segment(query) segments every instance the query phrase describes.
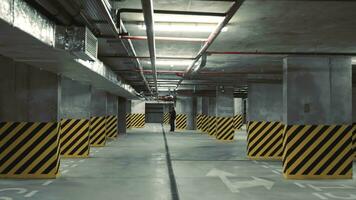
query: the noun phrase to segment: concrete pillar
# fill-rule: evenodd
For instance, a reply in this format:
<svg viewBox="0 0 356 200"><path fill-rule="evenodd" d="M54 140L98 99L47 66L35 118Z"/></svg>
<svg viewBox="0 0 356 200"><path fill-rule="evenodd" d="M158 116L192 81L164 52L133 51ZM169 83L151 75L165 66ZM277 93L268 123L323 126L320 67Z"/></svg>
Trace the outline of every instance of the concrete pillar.
<svg viewBox="0 0 356 200"><path fill-rule="evenodd" d="M93 87L92 86L91 95L91 110L90 131L90 145L94 147L101 147L106 145L106 128L107 104L107 94L105 91L99 90Z"/></svg>
<svg viewBox="0 0 356 200"><path fill-rule="evenodd" d="M202 125L204 117L202 111L202 97L198 97L200 96L196 97L196 121L195 119L196 123L195 123L196 125L195 130L200 130L201 132L202 128Z"/></svg>
<svg viewBox="0 0 356 200"><path fill-rule="evenodd" d="M352 124L355 125L356 123L356 88L354 85L352 88ZM356 160L356 133L354 130L353 134L352 139L353 148L354 160Z"/></svg>
<svg viewBox="0 0 356 200"><path fill-rule="evenodd" d="M202 97L202 114L207 116L208 114L209 116L209 97Z"/></svg>
<svg viewBox="0 0 356 200"><path fill-rule="evenodd" d="M59 77L55 74L16 62L10 59L0 56L0 134L1 138L0 147L0 161L1 165L0 178L22 178L26 179L41 178L56 178L59 168L59 153L60 148L59 141L59 125L58 121L59 117L60 91ZM31 161L36 161L36 166ZM27 149L31 146L31 150Z"/></svg>
<svg viewBox="0 0 356 200"><path fill-rule="evenodd" d="M82 84L76 81L63 77L61 79L61 94L60 115L61 119L85 119L89 120L91 113L91 86Z"/></svg>
<svg viewBox="0 0 356 200"><path fill-rule="evenodd" d="M260 83L250 83L248 86L248 115L247 117L249 122L247 130L248 135L247 150L247 154L250 159L272 159L281 160L283 153L282 143L283 133L283 127L282 118L283 114L282 97L283 95L282 84Z"/></svg>
<svg viewBox="0 0 356 200"><path fill-rule="evenodd" d="M144 100L131 100L131 114L130 123L130 127L135 128L143 128L145 125L145 105L146 105Z"/></svg>
<svg viewBox="0 0 356 200"><path fill-rule="evenodd" d="M234 117L234 126L235 130L237 130L241 128L243 124L244 118L244 102L242 98L234 98L234 112L235 110Z"/></svg>
<svg viewBox="0 0 356 200"><path fill-rule="evenodd" d="M61 76L61 102L60 106L61 126L60 132L61 136L61 157L78 158L89 157L90 147L89 143L84 141L90 141L90 131L91 97L91 88L89 85L85 85L73 80Z"/></svg>
<svg viewBox="0 0 356 200"><path fill-rule="evenodd" d="M352 87L351 58L345 57L289 57L284 59L283 96L283 121L286 126L284 134L284 142L283 173L286 178L296 179L331 178L352 178L352 109Z"/></svg>
<svg viewBox="0 0 356 200"><path fill-rule="evenodd" d="M118 134L118 101L117 96L107 93L107 109L106 114L107 112L106 121L106 134L107 138L113 139L117 138Z"/></svg>
<svg viewBox="0 0 356 200"><path fill-rule="evenodd" d="M193 108L193 97L183 96L177 96L176 105L176 111L177 115L176 122L176 128L179 129L184 129L193 130L194 128L193 121L194 117Z"/></svg>
<svg viewBox="0 0 356 200"><path fill-rule="evenodd" d="M233 98L234 89L233 87L219 86L217 86L216 91L216 111L215 116L216 114L216 120L215 137L219 140L229 141L233 141L234 139L234 125L233 121L234 113L234 96Z"/></svg>
<svg viewBox="0 0 356 200"><path fill-rule="evenodd" d="M127 99L120 97L118 97L118 129L119 135L124 134L126 134L127 122L127 114L131 112L131 107L127 106L129 101Z"/></svg>

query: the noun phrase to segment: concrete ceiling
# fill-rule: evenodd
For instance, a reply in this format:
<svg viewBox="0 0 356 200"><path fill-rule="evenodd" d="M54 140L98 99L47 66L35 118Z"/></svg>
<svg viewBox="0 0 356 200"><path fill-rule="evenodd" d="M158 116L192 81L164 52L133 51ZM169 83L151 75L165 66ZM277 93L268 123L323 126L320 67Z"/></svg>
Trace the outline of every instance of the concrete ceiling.
<svg viewBox="0 0 356 200"><path fill-rule="evenodd" d="M221 32L208 51L240 51L289 52L341 52L356 53L356 21L351 19L356 19L356 2L346 1L270 0L246 0L228 24L226 32ZM285 56L237 55L209 55L206 67L201 70L201 74L195 75L193 79L211 79L212 83L218 80L233 80L232 75L241 80L241 85L251 79L279 79L282 72L282 61ZM154 0L154 9L163 10L196 11L223 13L227 11L232 3L227 1L181 0ZM157 56L168 56L195 57L204 42L155 41L156 42ZM143 17L141 13L122 13L122 18L130 35L145 36L145 30L140 28ZM217 22L218 18L203 18L199 17L155 14L155 20L157 24L168 21L191 22ZM200 38L207 38L210 33L188 32L168 32L156 31L156 36ZM141 0L123 0L112 2L113 8L136 8L141 9ZM149 56L147 41L141 40L133 42L139 56ZM187 66L165 66L157 65L158 71L184 71ZM166 78L179 79L176 73L162 75L160 73L158 79ZM142 60L143 67L149 71L151 67L148 60Z"/></svg>

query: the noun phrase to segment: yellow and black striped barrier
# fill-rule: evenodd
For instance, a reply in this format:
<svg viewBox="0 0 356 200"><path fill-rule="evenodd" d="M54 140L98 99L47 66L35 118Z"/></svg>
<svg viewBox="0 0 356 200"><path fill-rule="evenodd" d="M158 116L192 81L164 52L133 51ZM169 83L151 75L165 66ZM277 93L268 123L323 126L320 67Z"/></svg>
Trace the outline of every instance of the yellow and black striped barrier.
<svg viewBox="0 0 356 200"><path fill-rule="evenodd" d="M248 135L247 142L247 154L249 158L254 159L264 159L281 160L283 155L283 135L284 125L280 122L255 121L250 121L248 124L247 131Z"/></svg>
<svg viewBox="0 0 356 200"><path fill-rule="evenodd" d="M233 141L234 139L234 130L235 132L234 123L234 118L232 117L215 117L216 119L216 129L215 127L216 132L215 135L218 140L229 141Z"/></svg>
<svg viewBox="0 0 356 200"><path fill-rule="evenodd" d="M208 118L206 115L202 114L201 117L201 124L199 130L203 132L204 134L204 132Z"/></svg>
<svg viewBox="0 0 356 200"><path fill-rule="evenodd" d="M284 134L284 139L283 143L284 147L283 160L283 174L285 178L290 179L351 179L352 177L353 154L352 147L352 133L355 128L351 125L289 125L285 127Z"/></svg>
<svg viewBox="0 0 356 200"><path fill-rule="evenodd" d="M243 125L243 115L235 115L234 118L234 126L235 130L237 130L241 129L241 128Z"/></svg>
<svg viewBox="0 0 356 200"><path fill-rule="evenodd" d="M90 134L89 130L90 122L88 119L62 119L60 125L60 147L61 157L69 158L82 157L89 157L90 144L89 139L90 141Z"/></svg>
<svg viewBox="0 0 356 200"><path fill-rule="evenodd" d="M131 122L131 114L126 114L126 128L129 129L132 127Z"/></svg>
<svg viewBox="0 0 356 200"><path fill-rule="evenodd" d="M211 136L215 136L216 134L216 128L217 118L214 116L210 116L210 120L208 126L209 126L208 130L208 134Z"/></svg>
<svg viewBox="0 0 356 200"><path fill-rule="evenodd" d="M353 145L354 157L353 155L355 161L356 159L356 128L354 128L353 132L352 141ZM356 126L354 125L353 125L354 127Z"/></svg>
<svg viewBox="0 0 356 200"><path fill-rule="evenodd" d="M110 116L107 116L106 119L106 137L110 139L114 139L117 138L118 134L118 117L114 115Z"/></svg>
<svg viewBox="0 0 356 200"><path fill-rule="evenodd" d="M48 122L43 123L35 122L0 122L0 178L55 178L58 174L60 158L59 125L57 122Z"/></svg>
<svg viewBox="0 0 356 200"><path fill-rule="evenodd" d="M202 128L203 130L202 129L203 132L208 134L209 132L209 130L210 124L213 118L211 116L205 115L205 122Z"/></svg>
<svg viewBox="0 0 356 200"><path fill-rule="evenodd" d="M163 124L169 124L170 114L168 113L164 113L163 118Z"/></svg>
<svg viewBox="0 0 356 200"><path fill-rule="evenodd" d="M201 130L202 126L203 116L202 114L198 114L196 117L196 128L197 130Z"/></svg>
<svg viewBox="0 0 356 200"><path fill-rule="evenodd" d="M145 125L145 114L137 113L135 114L131 114L130 121L130 126L133 128L143 128Z"/></svg>
<svg viewBox="0 0 356 200"><path fill-rule="evenodd" d="M187 129L187 115L185 114L177 114L176 119L176 128L180 130L184 130Z"/></svg>
<svg viewBox="0 0 356 200"><path fill-rule="evenodd" d="M95 147L100 147L105 146L106 142L106 118L104 117L91 117L90 124L90 146Z"/></svg>

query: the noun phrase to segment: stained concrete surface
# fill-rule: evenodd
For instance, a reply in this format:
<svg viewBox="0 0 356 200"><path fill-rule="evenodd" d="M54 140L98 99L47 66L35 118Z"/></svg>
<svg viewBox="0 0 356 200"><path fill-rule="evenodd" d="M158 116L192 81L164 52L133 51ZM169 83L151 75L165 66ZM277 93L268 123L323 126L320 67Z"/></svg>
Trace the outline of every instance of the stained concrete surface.
<svg viewBox="0 0 356 200"><path fill-rule="evenodd" d="M246 135L244 131L236 131L236 141L227 143L218 141L213 138L195 131L180 131L170 134L166 125L166 134L180 199L185 200L192 200L201 199L210 200L250 199L254 200L265 199L277 200L294 199L322 200L335 199L356 199L356 180L310 181L304 181L284 180L281 175L281 162L275 161L251 161L246 159ZM157 124L147 124L145 129L137 129L129 130L127 136L122 136L117 140L111 141L105 148L91 148L91 157L87 159L66 159L61 161L61 176L54 180L0 180L0 200L24 199L47 200L99 199L166 200L172 199L166 159L166 154L161 126Z"/></svg>

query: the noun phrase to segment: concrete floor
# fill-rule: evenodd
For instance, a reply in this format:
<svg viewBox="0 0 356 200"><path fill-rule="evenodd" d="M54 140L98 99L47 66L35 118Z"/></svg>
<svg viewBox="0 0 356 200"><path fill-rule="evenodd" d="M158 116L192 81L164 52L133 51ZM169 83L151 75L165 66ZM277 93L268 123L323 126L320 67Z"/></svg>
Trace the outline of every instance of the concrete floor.
<svg viewBox="0 0 356 200"><path fill-rule="evenodd" d="M250 161L245 158L246 136L243 131L237 132L237 138L235 142L229 143L220 142L206 135L200 134L194 131L180 131L176 133L168 133L168 127L165 127L172 166L180 200L193 200L197 199L212 200L247 199L251 200L264 199L278 200L295 199L311 200L346 199L356 199L356 180L314 181L289 181L282 178L281 173L281 163L270 161ZM61 177L55 180L0 180L0 200L24 199L47 200L83 200L94 199L115 200L119 199L132 200L160 200L179 199L171 194L171 182L168 171L165 145L161 126L157 124L147 124L145 129L136 129L129 131L128 135L109 143L107 147L101 148L92 148L91 159L67 159L61 161Z"/></svg>

